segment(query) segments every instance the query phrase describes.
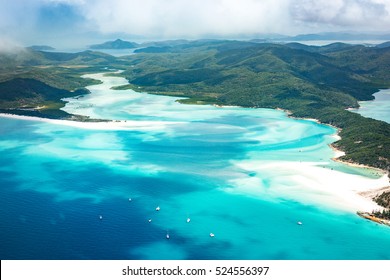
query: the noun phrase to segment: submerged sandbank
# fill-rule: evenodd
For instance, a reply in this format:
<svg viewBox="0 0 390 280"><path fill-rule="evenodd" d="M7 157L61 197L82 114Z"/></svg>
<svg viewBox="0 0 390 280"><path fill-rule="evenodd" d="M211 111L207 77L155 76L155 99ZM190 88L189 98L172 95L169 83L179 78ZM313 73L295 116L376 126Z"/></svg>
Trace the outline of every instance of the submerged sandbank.
<svg viewBox="0 0 390 280"><path fill-rule="evenodd" d="M371 210L383 209L373 201L372 197L386 190L389 185L387 174L383 174L380 178L375 179L362 176L349 174L328 168L324 162L303 162L248 160L240 162L234 162L232 163L241 169L251 171L255 171L259 173L274 177L272 186L263 186L261 180L251 179L251 182L244 178L239 178L230 182L236 186L236 191L250 194L256 196L266 195L272 198L281 198L286 197L311 204L317 204L330 207L354 212L359 211L371 212ZM169 125L182 124L179 122L153 121L133 121L129 120L123 121L91 122L81 122L66 120L57 120L26 116L4 114L0 114L0 117L32 121L37 121L83 129L112 131L129 130L145 131L162 130ZM334 148L335 155L333 159L335 160L344 153ZM337 140L339 135L333 135Z"/></svg>
<svg viewBox="0 0 390 280"><path fill-rule="evenodd" d="M377 192L390 184L386 173L379 178L370 178L360 175L348 174L328 167L321 162L288 162L252 160L248 161L233 162L236 166L244 170L258 173L267 178L268 184L260 178L242 178L230 181L236 187L230 191L234 191L262 197L269 197L282 200L288 198L308 204L321 205L325 207L350 211L354 212L359 211L370 211L381 209L371 198L363 194L368 192L372 193Z"/></svg>

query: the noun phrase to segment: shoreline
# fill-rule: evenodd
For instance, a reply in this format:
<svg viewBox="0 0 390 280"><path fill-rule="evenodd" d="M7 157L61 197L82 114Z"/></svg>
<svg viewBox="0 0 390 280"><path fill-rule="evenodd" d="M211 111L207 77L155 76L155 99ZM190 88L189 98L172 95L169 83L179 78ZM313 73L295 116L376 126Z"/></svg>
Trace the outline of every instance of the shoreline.
<svg viewBox="0 0 390 280"><path fill-rule="evenodd" d="M379 224L383 224L389 226L390 226L390 220L385 219L376 217L374 214L366 212L358 211L357 210L357 215L363 218Z"/></svg>
<svg viewBox="0 0 390 280"><path fill-rule="evenodd" d="M366 196L361 195L362 192L376 193L388 185L388 179L386 175L376 178L370 178L363 175L355 174L350 174L334 169L327 168L322 162L299 162L290 161L282 162L275 160L254 160L250 161L241 161L233 162L233 164L246 172L253 172L267 176L275 176L272 185L265 185L261 178L241 178L231 181L237 192L255 196L282 199L288 198L306 204L319 206L344 211L355 214L358 211L370 212L374 210L383 209L376 202ZM278 170L278 175L275 174L275 170Z"/></svg>
<svg viewBox="0 0 390 280"><path fill-rule="evenodd" d="M385 187L372 190L363 191L359 193L361 195L368 198L372 199L378 195L382 194L384 192L390 192L390 186L385 186Z"/></svg>
<svg viewBox="0 0 390 280"><path fill-rule="evenodd" d="M334 151L335 155L331 160L355 167L376 170L384 175L376 179L380 183L369 186L369 183L364 187L360 184L356 190L352 187L337 189L338 188L325 189L324 193L328 193L333 196L339 201L349 204L346 208L354 212L360 211L369 212L374 210L383 209L383 207L379 206L371 197L365 194L377 194L388 187L390 188L389 182L383 182L387 177L387 171L367 166L343 161L338 158L346 153L334 147L331 142L328 146ZM71 120L50 119L39 117L0 113L0 117L32 121L37 121L59 125L63 125L82 129L99 130L141 130L145 131L162 130L166 129L167 125L177 124L181 122L144 121L115 120L100 122L83 122ZM312 178L313 174L317 174L315 177L320 181L327 181L329 176L337 176L337 175L325 173L318 173L313 169L313 173L307 173L306 176ZM331 188L335 184L345 184L342 177L330 184ZM287 114L287 116L296 119L312 121L324 125L328 125L322 123L315 119L294 118ZM334 127L337 131L332 136L337 140L342 138L337 134L340 130ZM311 185L302 188L303 193L305 188L312 189ZM362 205L358 209L355 200ZM305 168L315 165L308 164ZM278 109L286 113L286 111ZM317 190L321 190L320 186ZM291 165L291 168L296 168ZM343 204L339 202L340 206Z"/></svg>
<svg viewBox="0 0 390 280"><path fill-rule="evenodd" d="M390 178L390 174L389 174L387 170L382 169L362 164L355 162L345 161L339 158L347 154L345 152L339 149L333 145L336 141L338 141L342 139L339 134L342 129L332 125L320 122L318 119L312 118L303 118L292 116L292 112L279 107L275 109L286 113L286 115L290 118L301 120L306 120L315 122L319 124L329 126L335 129L336 131L334 135L335 141L327 145L334 151L335 155L331 160L343 164L353 167L367 169L375 171L381 174L376 174L379 176L382 174L381 178L385 177ZM386 184L380 187L375 188L371 188L363 191L355 191L358 195L364 198L371 203L373 203L378 207L369 210L374 211L379 209L381 210L386 209L381 206L375 201L372 199L377 195L379 195L386 191L390 192L390 180L389 178ZM367 213L357 210L358 215L365 218L358 213Z"/></svg>
<svg viewBox="0 0 390 280"><path fill-rule="evenodd" d="M71 120L55 119L42 118L42 117L27 116L12 114L0 113L0 117L21 120L41 122L54 124L67 126L84 129L97 130L132 130L136 129L139 130L148 131L160 129L164 129L169 125L183 124L180 122L154 121L143 121L121 120L102 121L96 122L84 122Z"/></svg>
<svg viewBox="0 0 390 280"><path fill-rule="evenodd" d="M292 116L292 112L279 108L273 109L275 110L283 111L287 117L299 120L311 121L322 125L326 125L333 128L337 131L332 135L336 140L328 145L334 152L334 156L331 160L347 165L359 168L365 168L378 171L384 175L377 179L382 184L367 186L364 189L361 185L358 190L352 187L339 189L335 188L329 193L342 200L342 196L345 196L345 202L349 203L354 212L359 211L369 211L383 208L374 201L367 194L377 193L384 189L390 188L390 184L388 178L386 183L384 177L388 173L384 170L356 163L348 162L338 159L346 153L344 151L340 150L333 146L334 142L341 139L339 135L340 129L329 124L322 123L318 120L313 118L301 118ZM0 113L0 117L25 120L30 121L37 121L60 125L64 125L83 129L100 130L139 130L148 131L160 129L164 130L167 125L178 124L182 122L147 121L115 120L96 122L84 122L76 120L51 119L39 117L18 115L14 114ZM327 176L334 176L326 173L317 173L319 181L327 181ZM362 204L361 209L356 209L356 204L352 198L354 198ZM241 107L239 106L230 106L218 105L219 108L230 107ZM345 183L339 178L338 185ZM307 173L307 177L311 178L312 174ZM336 182L331 183L335 184Z"/></svg>
<svg viewBox="0 0 390 280"><path fill-rule="evenodd" d="M283 108L278 108L274 109L277 110L285 112L289 118L291 118L299 120L306 120L315 122L319 124L328 126L333 128L337 131L332 135L336 140L328 145L335 153L335 156L332 158L330 158L334 161L345 164L350 166L369 169L376 170L382 173L387 174L387 170L382 169L362 164L355 162L346 161L339 159L342 156L346 155L346 153L333 145L333 143L342 139L339 134L340 133L342 129L330 124L323 123L318 120L319 119L311 118L303 118L292 116L290 115L294 114L291 111L282 109ZM390 185L390 180L389 182L389 187Z"/></svg>

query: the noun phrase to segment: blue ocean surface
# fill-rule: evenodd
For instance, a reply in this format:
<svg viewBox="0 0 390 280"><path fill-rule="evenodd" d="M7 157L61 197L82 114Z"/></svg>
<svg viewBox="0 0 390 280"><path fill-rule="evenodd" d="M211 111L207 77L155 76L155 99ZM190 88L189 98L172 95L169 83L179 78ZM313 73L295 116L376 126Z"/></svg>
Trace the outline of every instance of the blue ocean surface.
<svg viewBox="0 0 390 280"><path fill-rule="evenodd" d="M290 119L285 112L275 110L189 105L181 105L172 97L150 95L129 90L117 92L110 87L127 83L121 78L94 74L89 77L102 80L103 84L89 87L91 94L70 99L64 111L115 121L97 124L19 119L6 116L0 117L0 259L171 259L273 259L390 259L390 227L373 223L359 217L354 213L361 205L356 194L356 205L343 194L350 195L349 185L375 184L383 178L377 171L348 166L331 160L336 154L329 146L335 139L336 129L308 120Z"/></svg>

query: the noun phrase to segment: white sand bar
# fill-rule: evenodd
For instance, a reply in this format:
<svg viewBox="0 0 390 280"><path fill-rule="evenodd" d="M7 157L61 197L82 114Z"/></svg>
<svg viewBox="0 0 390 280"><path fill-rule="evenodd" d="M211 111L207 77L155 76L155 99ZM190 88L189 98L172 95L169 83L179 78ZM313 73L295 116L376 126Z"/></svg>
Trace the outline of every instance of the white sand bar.
<svg viewBox="0 0 390 280"><path fill-rule="evenodd" d="M319 163L311 162L290 162L260 161L253 160L234 163L241 169L257 173L257 177L235 179L231 183L237 187L230 191L236 191L264 197L272 199L278 199L289 198L309 204L317 204L332 208L341 209L349 211L370 211L376 209L382 209L365 193L377 193L383 191L389 185L389 179L386 174L378 178L370 178L363 176L350 174L331 169Z"/></svg>
<svg viewBox="0 0 390 280"><path fill-rule="evenodd" d="M99 130L129 130L146 131L161 130L165 128L170 125L182 124L181 122L159 121L141 121L123 120L113 121L89 122L84 122L67 120L49 119L37 117L29 116L24 116L9 114L0 113L0 117L32 121L37 121L49 123L59 125L71 126L72 127L84 129Z"/></svg>

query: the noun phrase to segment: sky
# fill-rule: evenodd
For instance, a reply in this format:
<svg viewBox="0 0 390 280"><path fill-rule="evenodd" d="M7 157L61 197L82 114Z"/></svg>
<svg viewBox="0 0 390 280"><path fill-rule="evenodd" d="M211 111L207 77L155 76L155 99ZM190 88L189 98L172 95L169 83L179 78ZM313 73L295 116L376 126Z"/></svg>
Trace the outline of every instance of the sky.
<svg viewBox="0 0 390 280"><path fill-rule="evenodd" d="M8 42L16 42L24 45L41 44L85 44L109 38L114 39L118 38L139 41L158 39L240 38L253 38L260 34L274 33L288 35L341 31L368 33L390 33L390 0L0 0L0 47Z"/></svg>

